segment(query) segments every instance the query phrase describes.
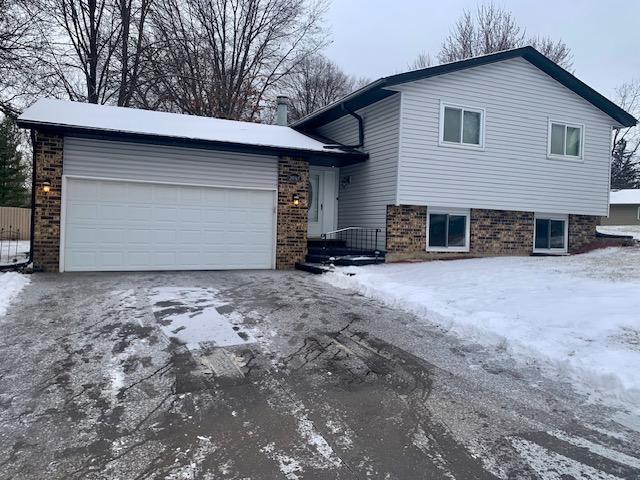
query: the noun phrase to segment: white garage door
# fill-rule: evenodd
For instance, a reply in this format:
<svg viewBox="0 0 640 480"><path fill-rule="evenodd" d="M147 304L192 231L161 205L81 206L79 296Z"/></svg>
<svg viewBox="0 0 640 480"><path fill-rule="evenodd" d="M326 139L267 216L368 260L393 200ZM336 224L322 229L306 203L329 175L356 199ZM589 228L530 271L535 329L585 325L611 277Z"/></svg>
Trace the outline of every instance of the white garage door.
<svg viewBox="0 0 640 480"><path fill-rule="evenodd" d="M66 178L63 262L65 271L205 270L211 269L273 268L275 232L275 191L169 185L120 181L103 181Z"/></svg>

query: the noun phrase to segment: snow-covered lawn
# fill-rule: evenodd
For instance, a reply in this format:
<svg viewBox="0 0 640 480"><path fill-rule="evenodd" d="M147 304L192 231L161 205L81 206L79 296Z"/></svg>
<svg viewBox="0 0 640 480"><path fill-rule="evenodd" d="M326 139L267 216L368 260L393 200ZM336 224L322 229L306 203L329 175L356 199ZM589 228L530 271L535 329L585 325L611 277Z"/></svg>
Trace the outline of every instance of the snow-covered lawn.
<svg viewBox="0 0 640 480"><path fill-rule="evenodd" d="M597 229L600 233L619 235L626 235L633 236L636 240L640 240L640 225L624 225L620 226L598 226Z"/></svg>
<svg viewBox="0 0 640 480"><path fill-rule="evenodd" d="M527 359L535 358L558 371L558 367L580 386L640 406L640 248L629 247L599 250L587 254L565 257L511 257L380 265L363 267L345 267L323 276L324 280L340 287L354 289L363 294L415 313L423 319L443 326L464 339L495 347L506 348L515 355Z"/></svg>
<svg viewBox="0 0 640 480"><path fill-rule="evenodd" d="M13 272L7 272L3 273L0 273L0 316L3 316L6 312L8 307L11 302L30 281L29 276Z"/></svg>

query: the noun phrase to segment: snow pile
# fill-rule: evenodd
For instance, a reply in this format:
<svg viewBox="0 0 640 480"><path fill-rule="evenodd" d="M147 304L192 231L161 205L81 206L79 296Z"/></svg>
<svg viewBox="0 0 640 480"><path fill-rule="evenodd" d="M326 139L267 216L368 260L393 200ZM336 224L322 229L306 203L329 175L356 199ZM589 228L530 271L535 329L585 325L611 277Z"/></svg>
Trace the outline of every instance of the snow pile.
<svg viewBox="0 0 640 480"><path fill-rule="evenodd" d="M365 295L412 312L449 329L462 338L494 346L506 346L512 354L536 357L560 367L582 386L640 405L640 266L640 248L613 248L571 257L519 257L478 259L338 268L336 272L324 275L324 280L340 287L354 289Z"/></svg>
<svg viewBox="0 0 640 480"><path fill-rule="evenodd" d="M617 226L598 226L597 228L598 232L606 234L621 235L633 236L636 240L640 240L640 225L624 225L620 226L616 225Z"/></svg>
<svg viewBox="0 0 640 480"><path fill-rule="evenodd" d="M28 276L14 272L8 272L4 273L0 273L0 316L5 315L9 305L25 286L30 283L30 279Z"/></svg>

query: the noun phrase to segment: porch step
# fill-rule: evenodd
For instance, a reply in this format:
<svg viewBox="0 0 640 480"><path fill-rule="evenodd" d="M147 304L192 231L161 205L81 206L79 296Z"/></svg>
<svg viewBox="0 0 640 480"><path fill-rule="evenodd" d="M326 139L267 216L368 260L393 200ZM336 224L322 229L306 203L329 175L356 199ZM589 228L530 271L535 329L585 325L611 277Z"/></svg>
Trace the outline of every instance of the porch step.
<svg viewBox="0 0 640 480"><path fill-rule="evenodd" d="M324 254L311 254L307 255L306 260L308 263L321 265L330 264L341 266L359 266L377 264L385 262L385 257L383 252L380 256L370 255L360 255L356 254L344 255L337 255L339 256Z"/></svg>
<svg viewBox="0 0 640 480"><path fill-rule="evenodd" d="M321 248L314 247L312 248L308 248L308 255L314 255L331 256L335 257L340 256L349 256L347 255L356 256L384 256L385 252L380 250L362 249L357 249L345 247L341 247Z"/></svg>
<svg viewBox="0 0 640 480"><path fill-rule="evenodd" d="M309 249L316 248L321 248L325 247L329 248L344 247L346 246L346 240L338 239L309 238L307 241L307 245Z"/></svg>
<svg viewBox="0 0 640 480"><path fill-rule="evenodd" d="M297 262L294 267L299 270L308 272L314 274L321 274L329 272L333 270L332 268L321 263L307 262Z"/></svg>

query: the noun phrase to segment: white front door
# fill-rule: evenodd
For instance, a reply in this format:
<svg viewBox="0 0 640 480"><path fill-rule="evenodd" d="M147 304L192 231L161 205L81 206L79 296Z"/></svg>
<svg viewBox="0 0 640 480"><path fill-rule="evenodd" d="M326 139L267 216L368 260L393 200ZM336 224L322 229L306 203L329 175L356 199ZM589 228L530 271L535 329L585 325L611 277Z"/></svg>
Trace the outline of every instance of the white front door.
<svg viewBox="0 0 640 480"><path fill-rule="evenodd" d="M310 167L309 182L308 238L318 238L322 234L336 229L337 221L337 190L338 172L336 168L326 167Z"/></svg>

